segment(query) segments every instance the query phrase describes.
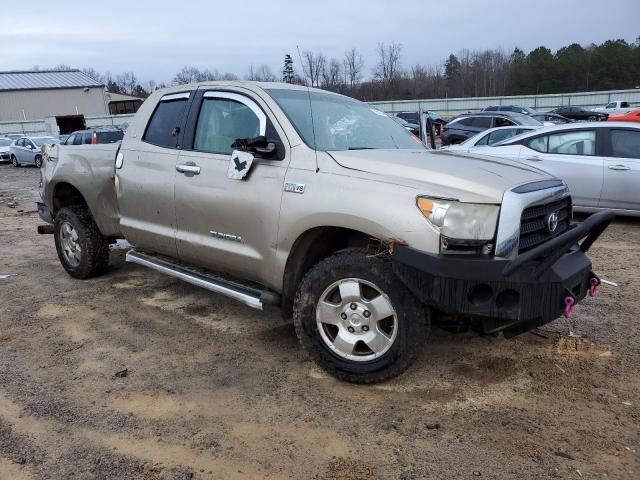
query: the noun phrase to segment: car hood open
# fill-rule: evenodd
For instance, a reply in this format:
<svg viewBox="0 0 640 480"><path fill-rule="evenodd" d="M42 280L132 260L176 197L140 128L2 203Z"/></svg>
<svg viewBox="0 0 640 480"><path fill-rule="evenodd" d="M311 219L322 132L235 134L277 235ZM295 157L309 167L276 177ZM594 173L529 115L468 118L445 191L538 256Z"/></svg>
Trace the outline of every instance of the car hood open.
<svg viewBox="0 0 640 480"><path fill-rule="evenodd" d="M500 158L444 151L422 150L358 150L356 151L336 151L328 152L338 164L344 168L381 175L411 186L426 184L424 193L453 192L460 201L479 201L487 203L500 203L505 191L514 186L546 179L554 178L547 173L519 162Z"/></svg>

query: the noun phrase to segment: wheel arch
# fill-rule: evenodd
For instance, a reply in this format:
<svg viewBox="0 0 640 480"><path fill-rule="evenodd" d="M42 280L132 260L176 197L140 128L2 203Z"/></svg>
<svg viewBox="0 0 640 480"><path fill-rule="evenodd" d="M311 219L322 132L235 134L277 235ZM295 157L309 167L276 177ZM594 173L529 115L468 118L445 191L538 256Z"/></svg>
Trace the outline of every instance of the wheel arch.
<svg viewBox="0 0 640 480"><path fill-rule="evenodd" d="M84 206L88 208L88 204L83 195L75 186L67 182L60 182L54 186L52 194L52 210L53 217L62 208L74 206Z"/></svg>
<svg viewBox="0 0 640 480"><path fill-rule="evenodd" d="M293 301L296 292L297 286L306 272L317 263L328 256L339 251L349 248L366 248L373 243L383 243L375 237L362 231L343 227L333 226L312 227L300 234L293 244L287 259L284 272L282 287L282 315L284 319L291 318L293 310Z"/></svg>

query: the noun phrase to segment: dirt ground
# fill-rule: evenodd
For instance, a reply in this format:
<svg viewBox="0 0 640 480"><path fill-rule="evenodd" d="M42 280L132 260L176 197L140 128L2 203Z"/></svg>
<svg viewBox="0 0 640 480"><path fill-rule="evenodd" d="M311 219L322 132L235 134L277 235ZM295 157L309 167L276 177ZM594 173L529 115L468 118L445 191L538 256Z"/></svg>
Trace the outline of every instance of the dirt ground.
<svg viewBox="0 0 640 480"><path fill-rule="evenodd" d="M400 479L404 480L468 478L509 479L569 478L640 478L640 221L618 220L591 252L597 273L620 286L602 288L599 296L580 304L573 319L560 319L533 333L509 340L435 331L417 364L397 380L373 387L344 384L322 373L302 354L291 324L281 320L277 309L261 312L123 261L123 250L112 250L112 267L108 275L85 282L70 278L59 264L51 236L38 236L34 201L39 172L34 168L20 169L0 165L0 479ZM113 375L127 368L126 378ZM16 199L17 208L6 206Z"/></svg>

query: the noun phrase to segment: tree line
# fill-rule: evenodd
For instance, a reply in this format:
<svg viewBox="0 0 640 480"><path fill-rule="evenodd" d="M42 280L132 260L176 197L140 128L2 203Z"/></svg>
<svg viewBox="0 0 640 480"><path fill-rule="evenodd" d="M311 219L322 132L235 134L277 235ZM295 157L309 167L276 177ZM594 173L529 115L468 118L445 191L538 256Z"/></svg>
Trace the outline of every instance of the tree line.
<svg viewBox="0 0 640 480"><path fill-rule="evenodd" d="M542 46L527 53L517 47L508 52L502 49L464 50L450 55L439 64L431 65L417 64L407 67L403 62L403 45L398 43L378 43L373 66L367 68L364 56L355 48L348 49L340 58L328 57L322 52L304 51L299 56L299 67L291 54L286 54L280 72L273 72L268 65L251 66L242 79L267 82L281 81L317 87L349 95L366 101L429 98L493 96L562 93L633 88L640 86L640 36L633 44L620 39L584 46L575 43L561 48L554 52ZM83 72L106 85L108 91L142 97L168 84L151 81L141 82L132 71L114 75L108 72L102 74L89 67ZM240 80L239 75L214 69L199 69L193 66L185 66L174 76L169 85L216 80ZM69 68L63 64L55 68Z"/></svg>

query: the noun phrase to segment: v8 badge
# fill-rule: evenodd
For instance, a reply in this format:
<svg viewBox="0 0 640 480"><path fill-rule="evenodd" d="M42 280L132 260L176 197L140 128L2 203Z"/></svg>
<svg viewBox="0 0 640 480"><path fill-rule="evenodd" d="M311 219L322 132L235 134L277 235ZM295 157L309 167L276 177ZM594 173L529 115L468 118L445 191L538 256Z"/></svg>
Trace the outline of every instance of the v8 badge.
<svg viewBox="0 0 640 480"><path fill-rule="evenodd" d="M237 180L241 180L245 178L251 168L254 157L251 153L237 150L234 150L232 153L227 176L230 179Z"/></svg>

